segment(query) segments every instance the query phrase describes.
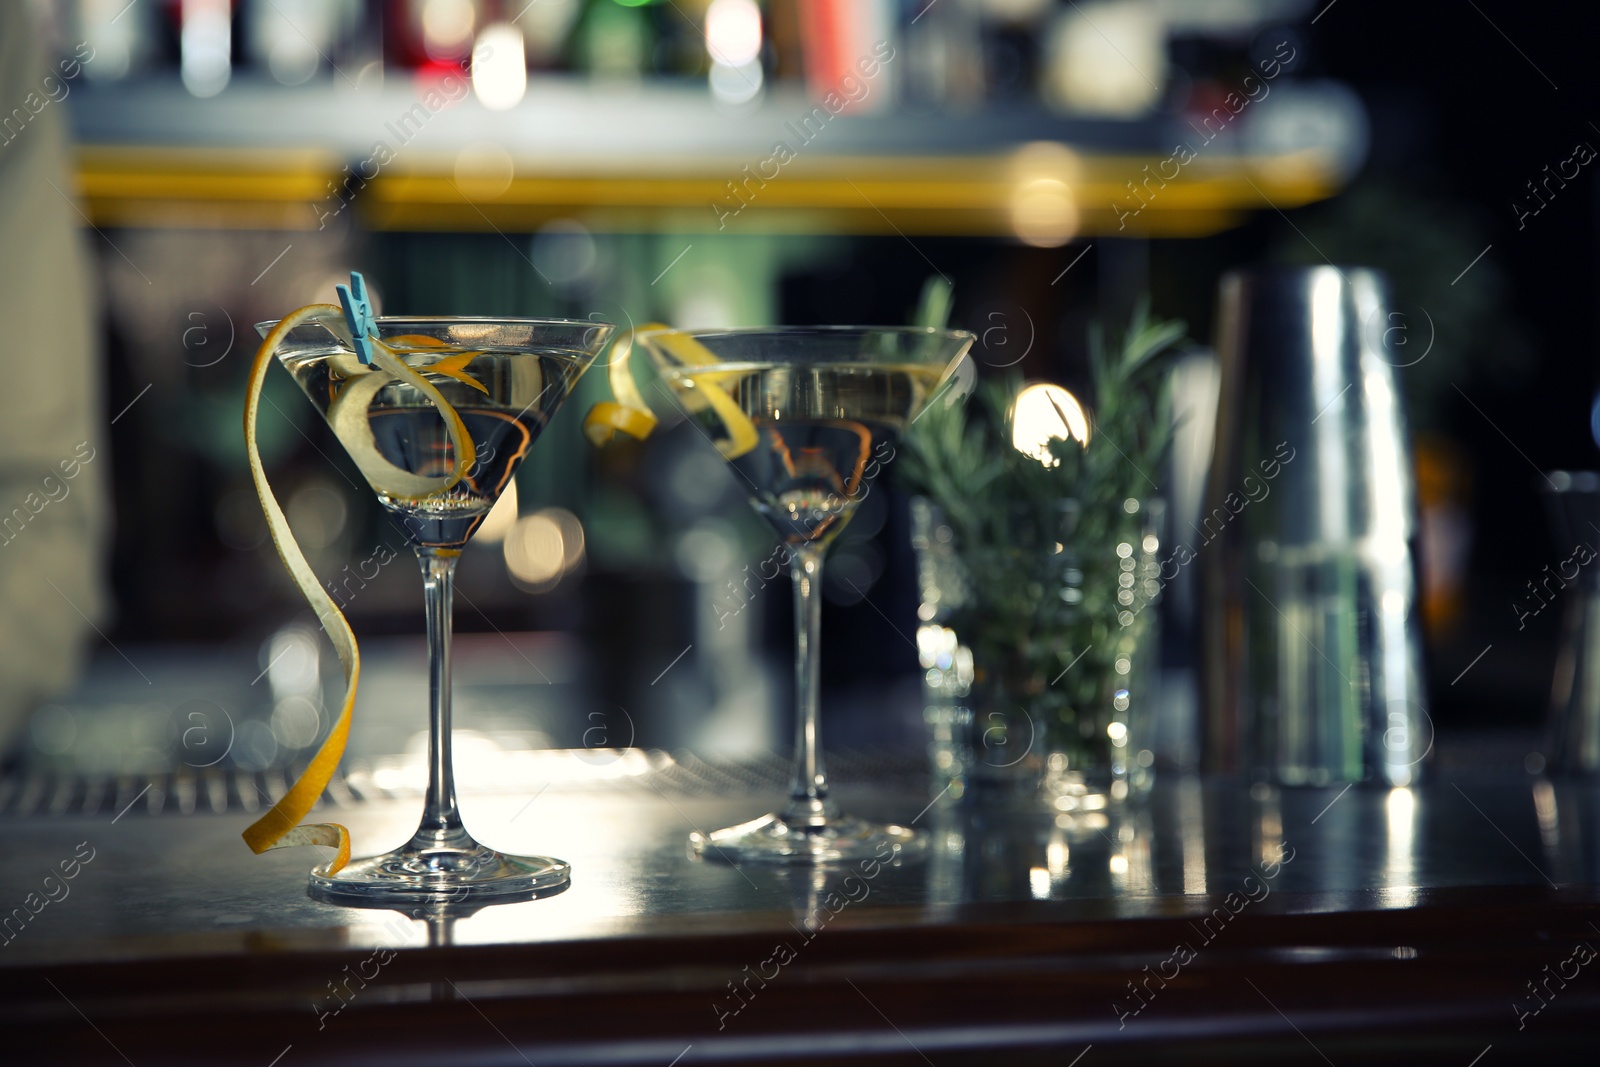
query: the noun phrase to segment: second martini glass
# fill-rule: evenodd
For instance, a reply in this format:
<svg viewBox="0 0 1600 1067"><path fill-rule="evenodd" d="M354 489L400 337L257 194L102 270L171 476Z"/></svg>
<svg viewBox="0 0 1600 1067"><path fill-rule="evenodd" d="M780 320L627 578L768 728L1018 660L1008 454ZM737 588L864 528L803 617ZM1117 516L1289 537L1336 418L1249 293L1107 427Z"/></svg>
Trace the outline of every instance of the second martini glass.
<svg viewBox="0 0 1600 1067"><path fill-rule="evenodd" d="M800 864L853 861L919 845L922 839L910 828L873 822L843 813L831 797L823 761L818 715L820 591L826 547L848 522L873 485L873 478L893 454L893 441L936 394L971 345L974 336L961 331L884 327L780 327L759 329L703 331L646 330L638 336L676 398L731 465L756 511L768 520L788 550L795 595L796 653L796 725L794 781L785 807L747 823L690 837L695 852L728 860Z"/></svg>
<svg viewBox="0 0 1600 1067"><path fill-rule="evenodd" d="M423 571L429 656L430 702L427 792L420 826L409 842L390 853L352 861L335 875L320 867L311 873L312 895L337 903L381 905L526 899L559 891L569 883L570 867L549 857L508 855L480 844L464 828L456 802L451 743L451 647L453 578L457 557L511 480L530 447L608 339L614 327L593 321L378 317L376 335L440 392L461 419L476 451L476 463L449 489L416 498L384 492L382 472L396 469L428 479L451 473L455 451L438 408L420 390L374 365L366 365L328 329L314 320L289 330L277 356L326 420L374 489L396 527L412 545ZM259 325L264 336L276 323Z"/></svg>

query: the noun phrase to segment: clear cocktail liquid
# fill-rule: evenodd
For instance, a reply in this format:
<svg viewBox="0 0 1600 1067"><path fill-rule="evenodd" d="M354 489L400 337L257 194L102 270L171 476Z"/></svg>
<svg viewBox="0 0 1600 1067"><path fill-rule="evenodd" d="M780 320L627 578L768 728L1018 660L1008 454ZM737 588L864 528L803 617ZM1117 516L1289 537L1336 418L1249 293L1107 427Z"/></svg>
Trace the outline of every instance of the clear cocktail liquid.
<svg viewBox="0 0 1600 1067"><path fill-rule="evenodd" d="M753 505L788 545L829 540L842 529L868 491L875 476L893 454L892 443L938 382L942 368L912 365L720 363L702 370L679 370L670 375L685 397L704 384L724 390L752 422L759 436L755 448L729 460ZM727 436L719 416L708 406L697 417L713 439Z"/></svg>
<svg viewBox="0 0 1600 1067"><path fill-rule="evenodd" d="M548 421L566 397L581 370L581 363L563 353L484 350L458 371L484 386L482 391L454 377L426 371L428 367L454 354L453 350L402 353L407 365L421 372L458 412L476 449L476 463L455 486L417 502L378 492L379 501L396 517L413 545L455 547L465 543L485 518ZM443 477L455 463L454 449L439 411L421 391L397 378L379 389L368 408L369 422L379 453L393 465L421 476ZM340 391L355 379L343 376L325 354L286 359L285 366L325 417Z"/></svg>

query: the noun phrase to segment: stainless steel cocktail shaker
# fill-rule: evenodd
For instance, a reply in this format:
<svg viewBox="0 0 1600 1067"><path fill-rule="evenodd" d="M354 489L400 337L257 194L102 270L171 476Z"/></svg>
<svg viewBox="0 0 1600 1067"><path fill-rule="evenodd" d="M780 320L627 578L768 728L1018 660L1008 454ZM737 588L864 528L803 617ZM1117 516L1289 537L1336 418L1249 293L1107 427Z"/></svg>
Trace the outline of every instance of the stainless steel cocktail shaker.
<svg viewBox="0 0 1600 1067"><path fill-rule="evenodd" d="M1221 282L1217 345L1224 376L1205 507L1199 526L1183 531L1202 572L1204 755L1206 769L1290 785L1365 781L1398 786L1414 783L1433 740L1420 669L1419 608L1412 547L1416 524L1412 469L1396 376L1401 360L1386 342L1403 323L1390 303L1384 278L1371 270L1328 267L1257 269L1229 274Z"/></svg>
<svg viewBox="0 0 1600 1067"><path fill-rule="evenodd" d="M1559 649L1553 679L1546 756L1550 772L1592 775L1600 772L1600 567L1591 566L1600 545L1600 473L1555 471L1546 476L1546 500L1561 562L1545 569L1538 581L1528 581L1527 591L1513 605L1522 629L1528 616L1538 614L1547 602L1565 594ZM1565 593L1568 584L1578 588Z"/></svg>

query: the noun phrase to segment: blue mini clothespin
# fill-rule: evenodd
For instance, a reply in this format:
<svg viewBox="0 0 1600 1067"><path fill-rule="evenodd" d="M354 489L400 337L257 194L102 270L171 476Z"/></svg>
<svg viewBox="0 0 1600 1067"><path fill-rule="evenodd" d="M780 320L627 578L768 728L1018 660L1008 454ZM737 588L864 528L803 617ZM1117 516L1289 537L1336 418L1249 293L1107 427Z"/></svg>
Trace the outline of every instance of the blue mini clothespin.
<svg viewBox="0 0 1600 1067"><path fill-rule="evenodd" d="M374 357L372 342L378 335L376 321L373 315L363 276L359 272L351 271L351 285L337 285L336 289L343 309L345 320L350 331L357 356L362 364L370 366Z"/></svg>

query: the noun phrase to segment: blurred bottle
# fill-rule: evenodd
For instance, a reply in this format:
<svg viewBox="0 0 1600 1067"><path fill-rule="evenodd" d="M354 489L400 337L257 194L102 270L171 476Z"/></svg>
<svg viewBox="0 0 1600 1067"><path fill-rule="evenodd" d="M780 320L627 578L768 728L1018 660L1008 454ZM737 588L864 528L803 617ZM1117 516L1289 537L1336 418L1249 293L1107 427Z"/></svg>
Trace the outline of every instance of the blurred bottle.
<svg viewBox="0 0 1600 1067"><path fill-rule="evenodd" d="M325 68L324 57L354 80L367 62L377 58L375 53L360 54L342 47L362 29L363 15L361 0L273 0L248 4L244 10L244 43L252 64L281 85L292 86L307 83L319 74L332 75L333 71ZM352 62L340 62L341 55Z"/></svg>
<svg viewBox="0 0 1600 1067"><path fill-rule="evenodd" d="M589 0L571 37L572 69L602 80L627 82L640 80L649 67L658 36L648 8L622 5L613 0Z"/></svg>
<svg viewBox="0 0 1600 1067"><path fill-rule="evenodd" d="M898 54L899 35L889 0L812 0L798 8L807 90L812 99L822 102L832 98L838 105L828 104L829 112L864 114L889 110L893 102L894 75L885 76L884 66L892 67Z"/></svg>
<svg viewBox="0 0 1600 1067"><path fill-rule="evenodd" d="M1528 582L1528 594L1512 604L1522 622L1539 612L1545 604L1543 597L1556 598L1569 584L1577 587L1566 593L1558 655L1552 685L1546 765L1552 772L1590 774L1600 771L1600 560L1596 559L1600 535L1600 474L1590 471L1575 472L1555 471L1547 475L1545 497L1555 543L1563 561L1546 569L1538 582Z"/></svg>
<svg viewBox="0 0 1600 1067"><path fill-rule="evenodd" d="M1443 437L1419 435L1416 445L1416 469L1421 546L1419 564L1423 593L1423 612L1428 638L1433 644L1449 638L1462 618L1465 600L1466 571L1472 541L1470 469L1460 447Z"/></svg>
<svg viewBox="0 0 1600 1067"><path fill-rule="evenodd" d="M900 73L909 105L916 111L969 110L982 104L986 90L982 36L976 7L972 0L941 0L937 4L921 7L904 29L904 67Z"/></svg>
<svg viewBox="0 0 1600 1067"><path fill-rule="evenodd" d="M1166 23L1161 10L1153 4L1096 2L1061 7L1046 36L1043 87L1046 101L1063 112L1130 121L1147 115L1161 102L1167 77Z"/></svg>
<svg viewBox="0 0 1600 1067"><path fill-rule="evenodd" d="M455 64L470 55L474 36L484 22L484 5L481 0L403 0L403 14L396 21L393 46L399 53L397 57L405 67L421 68L433 64Z"/></svg>
<svg viewBox="0 0 1600 1067"><path fill-rule="evenodd" d="M581 0L541 0L526 5L512 20L522 29L526 44L527 56L531 67L550 69L564 66L564 53L583 7Z"/></svg>
<svg viewBox="0 0 1600 1067"><path fill-rule="evenodd" d="M63 54L72 50L73 44L83 42L95 59L84 66L84 76L92 82L114 82L141 72L152 60L156 52L156 36L152 23L154 9L149 5L138 5L130 9L124 0L75 0L70 17L66 20L73 43L60 42Z"/></svg>

